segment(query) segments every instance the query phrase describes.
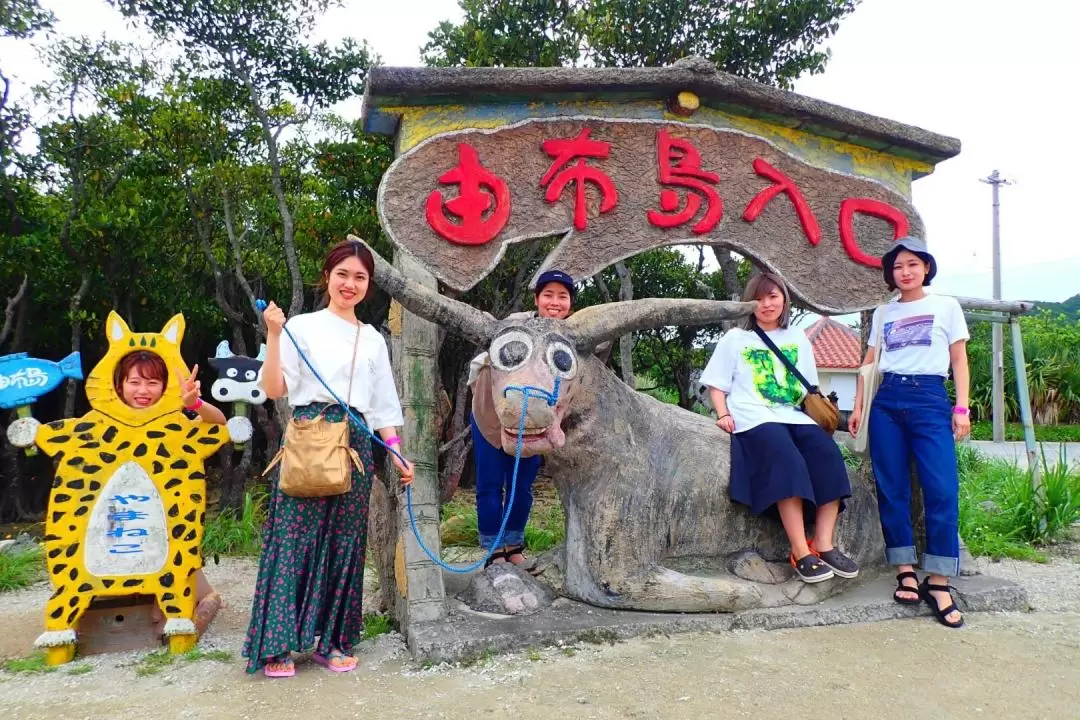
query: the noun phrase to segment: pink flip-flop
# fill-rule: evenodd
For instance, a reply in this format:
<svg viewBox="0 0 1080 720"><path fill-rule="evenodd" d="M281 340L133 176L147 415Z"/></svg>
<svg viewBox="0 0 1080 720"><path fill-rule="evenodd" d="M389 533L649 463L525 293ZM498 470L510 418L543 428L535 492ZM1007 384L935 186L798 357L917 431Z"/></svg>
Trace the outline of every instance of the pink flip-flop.
<svg viewBox="0 0 1080 720"><path fill-rule="evenodd" d="M264 667L264 675L269 678L276 678L293 677L295 674L295 666L293 658L289 657L284 660L275 662L268 662ZM283 670L271 670L269 666L272 665L283 665L287 668Z"/></svg>
<svg viewBox="0 0 1080 720"><path fill-rule="evenodd" d="M311 659L315 662L334 672L349 672L353 670L358 666L358 660L354 657L346 655L340 651L334 650L325 656L316 652L311 654ZM353 661L351 665L343 666L334 665L333 660L343 660L347 658Z"/></svg>

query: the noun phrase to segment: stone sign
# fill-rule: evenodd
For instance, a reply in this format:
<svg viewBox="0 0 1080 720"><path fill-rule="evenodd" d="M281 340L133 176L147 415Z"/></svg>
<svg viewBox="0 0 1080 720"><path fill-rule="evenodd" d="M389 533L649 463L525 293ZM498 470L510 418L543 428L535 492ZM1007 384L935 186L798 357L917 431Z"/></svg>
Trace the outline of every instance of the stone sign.
<svg viewBox="0 0 1080 720"><path fill-rule="evenodd" d="M908 199L874 180L812 166L763 139L739 131L677 122L582 117L530 120L494 130L473 129L436 135L400 156L384 178L379 195L380 220L396 245L412 254L439 279L456 290L469 290L496 266L509 243L542 236L564 235L541 269L557 267L580 279L593 275L613 263L653 248L684 243L720 244L751 257L781 274L805 304L826 313L850 312L878 305L885 295L879 258L897 237L923 233L922 221Z"/></svg>

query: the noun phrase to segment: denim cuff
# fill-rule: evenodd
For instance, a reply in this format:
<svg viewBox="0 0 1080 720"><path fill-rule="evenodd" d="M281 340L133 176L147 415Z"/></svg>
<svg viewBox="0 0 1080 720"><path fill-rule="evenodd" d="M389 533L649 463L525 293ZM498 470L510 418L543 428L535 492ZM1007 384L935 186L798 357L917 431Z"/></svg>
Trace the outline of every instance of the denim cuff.
<svg viewBox="0 0 1080 720"><path fill-rule="evenodd" d="M924 554L922 559L921 568L928 573L940 575L948 577L956 577L959 573L959 558Z"/></svg>
<svg viewBox="0 0 1080 720"><path fill-rule="evenodd" d="M907 547L885 548L886 562L891 565L916 565L918 561L916 549L914 546L905 546Z"/></svg>
<svg viewBox="0 0 1080 720"><path fill-rule="evenodd" d="M524 545L524 531L508 531L503 534L502 546ZM497 539L498 535L491 535L479 534L479 543L482 548L486 549L490 548L493 542Z"/></svg>

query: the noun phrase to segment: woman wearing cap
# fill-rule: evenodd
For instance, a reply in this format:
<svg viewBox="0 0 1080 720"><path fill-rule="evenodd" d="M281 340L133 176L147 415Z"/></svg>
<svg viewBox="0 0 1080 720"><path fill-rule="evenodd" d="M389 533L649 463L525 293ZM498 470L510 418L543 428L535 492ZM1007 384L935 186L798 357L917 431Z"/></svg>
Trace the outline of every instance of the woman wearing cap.
<svg viewBox="0 0 1080 720"><path fill-rule="evenodd" d="M907 237L898 241L882 258L884 279L890 290L899 290L901 297L875 310L871 334L871 344L864 363L872 363L880 351L881 382L869 414L869 443L888 562L898 567L898 586L892 597L900 604L927 603L942 624L956 629L965 622L952 600L948 578L959 573L958 476L955 441L971 432L968 414L969 378L966 345L969 336L962 310L955 298L925 292L936 273L936 263L922 239ZM910 462L913 457L924 500L926 544L920 567L928 574L920 584L913 568L917 561L910 511ZM850 433L856 434L861 422L862 387L860 382L849 424ZM956 393L956 404L951 405L945 384L951 367Z"/></svg>
<svg viewBox="0 0 1080 720"><path fill-rule="evenodd" d="M515 461L515 457L503 451L501 445L502 426L493 406L490 369L486 351L473 359L469 382L473 389L471 427L476 467L476 504L480 547L490 548L497 538L509 496ZM540 468L541 456L520 458L514 496L503 538L503 545L492 554L487 562L508 561L533 571L524 554L524 533L533 500L532 487ZM539 276L535 290L536 312L514 313L510 318L538 317L564 319L570 315L576 292L572 278L566 273L550 269Z"/></svg>
<svg viewBox="0 0 1080 720"><path fill-rule="evenodd" d="M860 572L856 563L833 545L834 533L843 500L852 494L845 463L836 442L799 407L806 393L801 381L786 368L765 341L766 337L812 385L818 381L812 347L804 332L790 326L790 301L786 285L778 275L765 272L750 279L742 298L758 304L741 328L733 328L720 339L700 379L708 388L720 428L731 434L731 462L730 495L734 501L747 506L754 515L777 512L791 546L790 563L804 583L817 583L837 577L854 578ZM814 523L814 539L806 538L806 510Z"/></svg>

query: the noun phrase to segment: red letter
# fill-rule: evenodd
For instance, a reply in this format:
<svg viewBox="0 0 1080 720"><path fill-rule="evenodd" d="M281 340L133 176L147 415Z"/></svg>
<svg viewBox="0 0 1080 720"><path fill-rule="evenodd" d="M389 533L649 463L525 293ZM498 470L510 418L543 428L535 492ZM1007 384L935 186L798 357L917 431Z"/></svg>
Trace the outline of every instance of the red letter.
<svg viewBox="0 0 1080 720"><path fill-rule="evenodd" d="M712 230L722 218L723 205L720 197L712 186L720 180L717 174L702 170L700 152L686 139L673 139L665 129L657 132L659 175L659 183L692 189L704 196L707 202L706 214L691 230L696 234L703 234ZM647 219L652 225L662 228L669 228L684 224L694 218L701 206L701 197L696 194L688 194L686 207L678 212L679 200L677 193L669 189L662 189L660 196L660 206L662 211L648 210Z"/></svg>
<svg viewBox="0 0 1080 720"><path fill-rule="evenodd" d="M894 241L907 235L909 230L909 220L903 212L886 203L868 198L849 198L842 201L840 208L840 217L839 221L841 242L845 251L855 262L874 268L882 268L881 259L865 254L859 247L856 241L853 225L854 213L867 214L890 222L894 229Z"/></svg>
<svg viewBox="0 0 1080 720"><path fill-rule="evenodd" d="M504 181L481 165L476 150L468 144L458 143L459 164L439 178L439 184L459 184L459 196L444 203L442 193L437 189L428 196L425 209L426 219L435 232L452 243L463 245L482 245L492 240L504 227L509 217L511 204L509 189ZM444 206L447 212L461 219L461 224L450 223L443 211ZM495 205L487 219L483 216L492 207L492 198Z"/></svg>
<svg viewBox="0 0 1080 720"><path fill-rule="evenodd" d="M567 184L575 182L574 227L580 231L587 227L587 201L585 192L586 182L593 182L601 191L600 213L606 213L616 207L618 198L617 190L610 178L597 168L587 165L584 158L607 158L610 151L610 143L590 139L591 129L585 128L573 139L544 140L542 149L555 160L541 180L541 186L548 186L544 198L550 203L557 202ZM561 168L576 157L578 161L555 174Z"/></svg>
<svg viewBox="0 0 1080 720"><path fill-rule="evenodd" d="M753 222L758 218L765 207L772 199L782 192L787 194L793 205L808 241L814 246L818 245L821 239L821 230L807 202L793 180L761 158L756 158L753 163L753 168L757 174L772 181L774 185L759 192L747 206L743 214L743 219L748 222Z"/></svg>

